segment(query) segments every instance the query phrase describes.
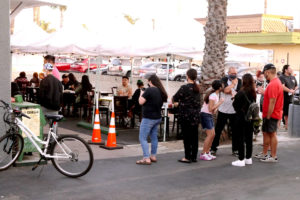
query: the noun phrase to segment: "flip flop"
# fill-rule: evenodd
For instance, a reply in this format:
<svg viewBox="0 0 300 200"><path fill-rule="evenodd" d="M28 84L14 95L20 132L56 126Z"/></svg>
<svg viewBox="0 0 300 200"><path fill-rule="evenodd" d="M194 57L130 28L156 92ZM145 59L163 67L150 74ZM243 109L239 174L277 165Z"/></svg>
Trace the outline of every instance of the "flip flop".
<svg viewBox="0 0 300 200"><path fill-rule="evenodd" d="M144 159L136 161L136 164L141 165L151 165L151 162L148 162Z"/></svg>
<svg viewBox="0 0 300 200"><path fill-rule="evenodd" d="M155 159L154 159L150 157L151 162L156 163L157 161L156 157Z"/></svg>

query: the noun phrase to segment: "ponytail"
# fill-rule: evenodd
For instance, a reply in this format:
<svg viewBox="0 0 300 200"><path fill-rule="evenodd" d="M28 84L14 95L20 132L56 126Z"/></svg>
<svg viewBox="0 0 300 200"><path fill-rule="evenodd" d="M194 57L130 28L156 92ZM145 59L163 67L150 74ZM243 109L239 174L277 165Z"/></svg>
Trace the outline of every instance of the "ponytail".
<svg viewBox="0 0 300 200"><path fill-rule="evenodd" d="M216 91L213 89L211 89L211 90L207 92L204 98L204 101L207 105L209 102L209 96Z"/></svg>

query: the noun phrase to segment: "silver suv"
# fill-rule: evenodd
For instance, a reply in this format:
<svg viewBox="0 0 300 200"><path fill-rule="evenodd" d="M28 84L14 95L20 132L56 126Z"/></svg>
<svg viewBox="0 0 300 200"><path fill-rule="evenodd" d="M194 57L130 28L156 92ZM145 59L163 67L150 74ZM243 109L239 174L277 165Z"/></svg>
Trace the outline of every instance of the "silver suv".
<svg viewBox="0 0 300 200"><path fill-rule="evenodd" d="M131 75L131 63L130 59L123 59L115 58L117 59L113 59L112 61L108 66L107 74L110 75L125 76L130 77ZM139 59L134 59L134 62L132 67L133 69L139 67L142 63L143 62Z"/></svg>

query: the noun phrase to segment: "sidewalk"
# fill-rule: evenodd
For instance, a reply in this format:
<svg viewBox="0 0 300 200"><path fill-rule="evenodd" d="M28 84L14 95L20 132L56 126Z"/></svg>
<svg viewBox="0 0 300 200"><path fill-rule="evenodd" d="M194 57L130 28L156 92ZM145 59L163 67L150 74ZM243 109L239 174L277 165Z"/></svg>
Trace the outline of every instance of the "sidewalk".
<svg viewBox="0 0 300 200"><path fill-rule="evenodd" d="M138 129L137 128L133 129L117 129L118 134L117 139L117 144L121 145L125 148L117 150L106 150L101 148L97 145L91 145L92 151L93 149L95 159L105 159L114 158L129 157L142 156L142 150L138 140ZM174 152L184 152L183 144L183 140L174 140L176 141L159 142L158 147L158 154L164 154ZM59 127L59 132L65 134L73 134L77 135L81 137L87 141L91 139L92 130L82 130L82 128L77 128L72 130L68 128ZM300 138L293 138L289 137L287 131L281 128L280 128L278 132L278 142L281 143L292 141L300 141ZM256 139L253 143L253 145L261 145L263 142L263 136L260 132ZM231 147L231 142L226 140L225 144L221 144L219 148L224 148ZM199 151L201 151L203 146L203 141L199 141ZM106 141L106 135L102 134L102 140ZM259 152L253 152L254 154Z"/></svg>

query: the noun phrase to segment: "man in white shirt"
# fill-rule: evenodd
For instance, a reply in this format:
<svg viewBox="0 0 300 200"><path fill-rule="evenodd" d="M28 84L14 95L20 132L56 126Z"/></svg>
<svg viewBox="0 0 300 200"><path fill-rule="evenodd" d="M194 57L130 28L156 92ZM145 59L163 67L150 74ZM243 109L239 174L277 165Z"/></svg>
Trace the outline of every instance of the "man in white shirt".
<svg viewBox="0 0 300 200"><path fill-rule="evenodd" d="M224 86L224 91L221 93L221 97L224 98L224 102L221 105L218 110L218 115L216 124L215 129L215 137L211 147L211 153L216 156L217 148L219 145L220 136L229 118L229 126L231 127L232 137L232 154L234 155L238 155L238 140L237 142L238 137L236 137L237 132L235 124L236 113L232 105L235 94L240 90L242 83L241 79L237 78L237 69L234 67L230 67L228 71L228 76L226 76L221 79L222 83Z"/></svg>

